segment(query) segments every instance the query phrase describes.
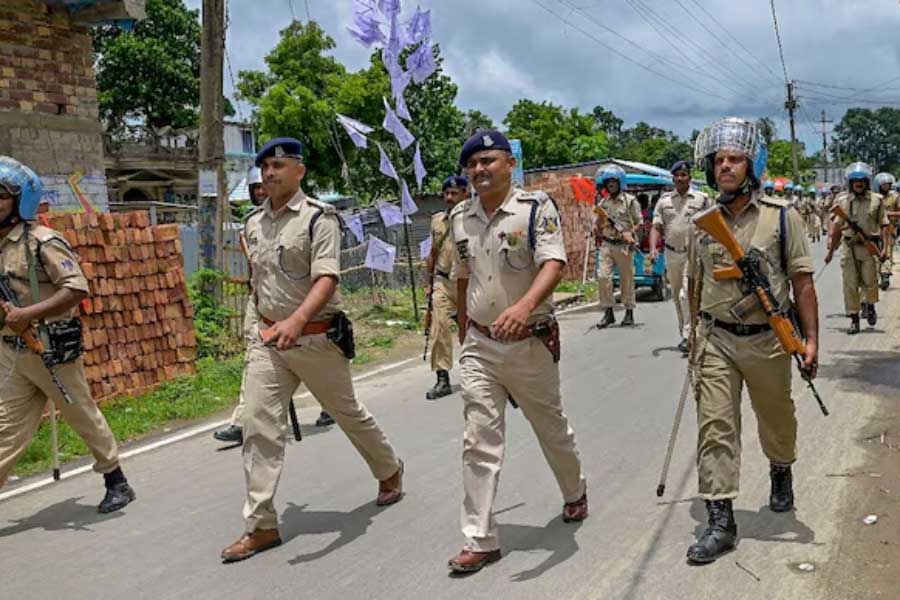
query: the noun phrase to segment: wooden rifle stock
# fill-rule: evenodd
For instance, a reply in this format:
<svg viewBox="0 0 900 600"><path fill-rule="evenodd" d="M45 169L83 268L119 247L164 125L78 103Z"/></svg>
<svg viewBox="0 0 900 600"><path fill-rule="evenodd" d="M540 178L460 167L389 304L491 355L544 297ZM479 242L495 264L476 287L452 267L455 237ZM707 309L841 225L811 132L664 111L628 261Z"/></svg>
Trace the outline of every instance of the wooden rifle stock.
<svg viewBox="0 0 900 600"><path fill-rule="evenodd" d="M848 225L855 233L858 241L863 244L868 253L883 262L886 259L882 259L880 251L876 243L872 241L855 221L851 220L848 214L844 211L842 207L838 205L834 205L831 209L831 213L836 217L840 219Z"/></svg>
<svg viewBox="0 0 900 600"><path fill-rule="evenodd" d="M802 377L812 391L824 415L829 414L826 408L807 373L803 369L801 362L805 354L805 346L794 324L785 314L772 294L768 281L742 247L727 224L718 206L714 206L697 215L693 220L696 225L725 247L736 263L734 266L716 270L714 274L715 280L732 279L741 279L749 284L759 301L767 317L768 322L784 351L790 356L795 358Z"/></svg>

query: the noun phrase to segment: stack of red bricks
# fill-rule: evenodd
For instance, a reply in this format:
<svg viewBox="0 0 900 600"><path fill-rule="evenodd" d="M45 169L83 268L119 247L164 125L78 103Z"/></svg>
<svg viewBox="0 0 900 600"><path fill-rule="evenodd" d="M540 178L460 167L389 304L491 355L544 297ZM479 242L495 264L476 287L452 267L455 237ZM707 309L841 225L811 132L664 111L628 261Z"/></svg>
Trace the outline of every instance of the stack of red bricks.
<svg viewBox="0 0 900 600"><path fill-rule="evenodd" d="M91 296L83 301L80 308L84 329L84 358L86 374L95 402L125 394L136 395L150 391L162 382L193 373L197 347L193 324L194 310L187 293L178 224L152 226L147 211L111 214L52 214L42 221L63 234L80 258L82 268L90 284Z"/></svg>
<svg viewBox="0 0 900 600"><path fill-rule="evenodd" d="M527 186L528 191L541 190L553 197L560 211L567 257L567 264L563 272L563 279L581 282L586 257L588 261L588 274L590 279L595 261L594 245L588 242L588 234L593 222L593 204L576 201L575 196L570 180L573 176L570 172L564 173L549 172L542 175ZM592 174L584 173L585 177L592 177Z"/></svg>

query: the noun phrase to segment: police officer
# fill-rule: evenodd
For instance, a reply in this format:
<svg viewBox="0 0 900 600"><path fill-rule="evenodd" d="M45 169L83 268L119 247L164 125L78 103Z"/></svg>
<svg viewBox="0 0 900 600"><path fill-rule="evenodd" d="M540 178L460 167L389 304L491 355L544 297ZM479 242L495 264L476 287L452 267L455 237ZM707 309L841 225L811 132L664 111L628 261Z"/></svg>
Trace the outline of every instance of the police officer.
<svg viewBox="0 0 900 600"><path fill-rule="evenodd" d="M671 168L675 190L666 193L659 199L654 210L653 225L650 235L650 256L653 261L658 260L658 246L661 233L664 238L666 262L666 275L671 289L677 318L679 334L681 338L678 348L686 355L688 351L688 341L690 334L690 317L687 290L685 284L686 278L687 253L692 227L691 219L695 213L707 207L710 199L702 192L690 190L691 174L689 161L678 161Z"/></svg>
<svg viewBox="0 0 900 600"><path fill-rule="evenodd" d="M775 185L774 180L768 179L763 183L763 191L764 195L770 198L775 198Z"/></svg>
<svg viewBox="0 0 900 600"><path fill-rule="evenodd" d="M885 291L889 288L893 265L893 250L896 237L896 228L900 214L900 199L893 189L896 179L891 173L882 172L875 176L875 186L882 198L886 213L890 223L888 227L888 242L885 246L887 258L880 266L880 288Z"/></svg>
<svg viewBox="0 0 900 600"><path fill-rule="evenodd" d="M76 256L64 238L54 230L34 223L42 190L41 180L31 169L11 157L0 156L0 270L9 277L9 286L16 295L21 308L2 301L0 307L5 315L0 346L0 371L3 382L0 392L0 486L4 484L38 427L48 398L90 450L95 459L94 470L104 475L106 493L97 510L107 514L121 509L136 498L120 466L116 441L103 415L91 397L81 356L81 322L76 316L77 305L89 295L89 287ZM21 335L28 326L36 326L40 338L55 364L50 371L40 356L27 347ZM68 396L68 403L54 380L54 376Z"/></svg>
<svg viewBox="0 0 900 600"><path fill-rule="evenodd" d="M245 533L221 553L224 562L240 561L280 544L274 498L283 463L286 406L301 381L335 419L370 468L379 485L376 503L381 506L401 501L403 465L373 417L355 397L348 358L353 356L352 330L341 309L341 299L337 287L340 274L340 225L337 211L330 205L307 197L299 186L307 170L303 163L301 142L291 138L276 138L265 145L256 156L269 197L248 220L245 231L251 263L251 278L259 324L250 341L246 373L243 457L247 496L244 506Z"/></svg>
<svg viewBox="0 0 900 600"><path fill-rule="evenodd" d="M834 204L841 207L850 219L860 226L871 241L882 240L883 245L879 258L874 258L849 225L838 219L834 219L825 262L830 263L837 245L842 239L844 243L841 262L845 311L851 322L848 334L852 335L860 332L860 310L872 328L877 324L877 314L875 306L879 299L878 282L878 260L887 257L888 229L889 222L881 195L871 191L873 169L864 162L854 162L845 169L845 178L848 190L837 197Z"/></svg>
<svg viewBox="0 0 900 600"><path fill-rule="evenodd" d="M429 314L431 367L436 374L437 380L435 386L426 393L426 399L434 400L453 393L448 373L453 363L453 342L451 323L457 309L457 285L455 275L452 271L454 250L450 236L450 226L449 215L452 208L467 197L469 184L465 177L455 176L446 179L442 184L443 195L447 210L434 215L431 222L432 249L427 261L426 267L428 271L430 284L425 292L430 296L431 310Z"/></svg>
<svg viewBox="0 0 900 600"><path fill-rule="evenodd" d="M770 463L771 491L769 505L772 512L790 511L794 505L791 465L796 459L796 422L791 394L792 357L784 352L761 306L737 279L715 280L715 269L735 266L730 253L709 235L699 230L691 244L691 283L699 308L697 345L694 357L694 376L698 418L698 470L700 495L706 500L708 527L686 554L692 563L710 563L736 545L737 530L731 503L738 493L741 445L741 392L745 383L758 421L761 446ZM818 309L812 275L813 264L800 216L783 200L759 196L760 178L765 169L765 144L756 124L739 118L726 118L709 125L696 139L695 160L705 168L708 184L719 192L716 210L720 210L743 250L757 249L769 259L763 261L775 300L784 308L789 307L791 287L806 340L804 367L811 377L815 376L818 350Z"/></svg>
<svg viewBox="0 0 900 600"><path fill-rule="evenodd" d="M796 207L802 218L805 226L807 234L811 242L817 242L819 227L815 219L814 192L814 187L811 194L805 194L801 185L796 195L798 199Z"/></svg>
<svg viewBox="0 0 900 600"><path fill-rule="evenodd" d="M636 231L642 222L642 214L638 200L632 195L627 193L626 175L623 169L615 164L599 168L595 179L597 192L596 204L604 209L610 218L605 220L598 217L595 223L594 234L600 240L598 284L599 304L605 315L596 326L601 330L615 323L614 309L615 303L613 291L613 268L618 268L620 278L621 300L626 310L621 326L634 326L635 293L633 251L636 238ZM603 196L604 190L608 196Z"/></svg>
<svg viewBox="0 0 900 600"><path fill-rule="evenodd" d="M451 212L452 239L456 250L459 296L458 316L462 346L460 362L466 429L464 434L462 532L469 539L462 551L448 562L452 572L474 572L502 557L493 508L504 453L507 398L514 397L534 431L563 496L563 521L582 521L588 514L586 487L573 432L562 409L560 396L558 327L549 297L561 278L566 259L559 214L553 201L544 192L526 192L511 184L515 163L508 140L498 131L488 130L477 133L464 144L460 160L477 195L457 205Z"/></svg>

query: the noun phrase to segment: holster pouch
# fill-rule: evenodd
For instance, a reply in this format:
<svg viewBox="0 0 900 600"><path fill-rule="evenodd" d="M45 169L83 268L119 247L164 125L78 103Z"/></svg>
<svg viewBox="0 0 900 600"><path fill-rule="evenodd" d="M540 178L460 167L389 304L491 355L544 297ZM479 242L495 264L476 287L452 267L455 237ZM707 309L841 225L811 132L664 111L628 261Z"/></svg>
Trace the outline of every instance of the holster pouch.
<svg viewBox="0 0 900 600"><path fill-rule="evenodd" d="M554 319L549 319L544 321L539 322L532 326L532 335L540 340L550 352L553 358L554 363L559 363L561 356L560 331L558 322Z"/></svg>
<svg viewBox="0 0 900 600"><path fill-rule="evenodd" d="M737 323L743 323L755 312L762 309L759 299L755 293L749 293L736 303L728 310Z"/></svg>
<svg viewBox="0 0 900 600"><path fill-rule="evenodd" d="M334 317L332 323L332 327L326 334L327 338L335 344L340 349L347 359L353 359L355 356L355 343L352 323L345 313L341 312Z"/></svg>
<svg viewBox="0 0 900 600"><path fill-rule="evenodd" d="M45 349L53 365L63 364L74 361L82 355L83 351L82 324L78 317L67 320L51 322L45 325L50 348Z"/></svg>

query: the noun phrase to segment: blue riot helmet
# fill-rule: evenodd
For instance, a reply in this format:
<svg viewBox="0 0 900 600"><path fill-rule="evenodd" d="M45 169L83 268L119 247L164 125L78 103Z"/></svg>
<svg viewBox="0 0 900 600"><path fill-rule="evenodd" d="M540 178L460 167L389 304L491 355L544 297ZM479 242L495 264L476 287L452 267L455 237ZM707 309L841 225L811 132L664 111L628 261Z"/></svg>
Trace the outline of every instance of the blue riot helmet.
<svg viewBox="0 0 900 600"><path fill-rule="evenodd" d="M873 176L873 168L864 162L856 162L849 165L845 170L845 179L847 182L849 188L849 183L855 180L864 180L869 188L871 188Z"/></svg>
<svg viewBox="0 0 900 600"><path fill-rule="evenodd" d="M749 167L747 181L743 182L741 189L732 194L722 194L718 200L722 204L730 204L739 196L748 194L755 189L759 189L767 163L767 149L759 128L758 123L735 117L728 117L719 120L706 127L696 138L694 151L696 164L702 165L706 174L707 183L714 189L719 189L715 177L715 155L721 150L733 151L743 154L747 159Z"/></svg>
<svg viewBox="0 0 900 600"><path fill-rule="evenodd" d="M595 181L596 187L598 191L604 188L606 181L613 179L617 179L619 183L620 191L624 191L627 189L626 174L622 168L616 165L606 165L597 170Z"/></svg>
<svg viewBox="0 0 900 600"><path fill-rule="evenodd" d="M816 186L809 186L807 189L807 193L811 196L815 197L817 191L815 187Z"/></svg>
<svg viewBox="0 0 900 600"><path fill-rule="evenodd" d="M768 179L764 182L763 187L763 189L769 191L774 192L775 186L775 185L774 181Z"/></svg>
<svg viewBox="0 0 900 600"><path fill-rule="evenodd" d="M8 156L0 156L0 186L4 187L8 192L17 198L17 209L11 216L15 216L16 212L19 218L26 220L34 220L43 191L43 186L40 178L27 166ZM5 224L9 224L9 220Z"/></svg>

